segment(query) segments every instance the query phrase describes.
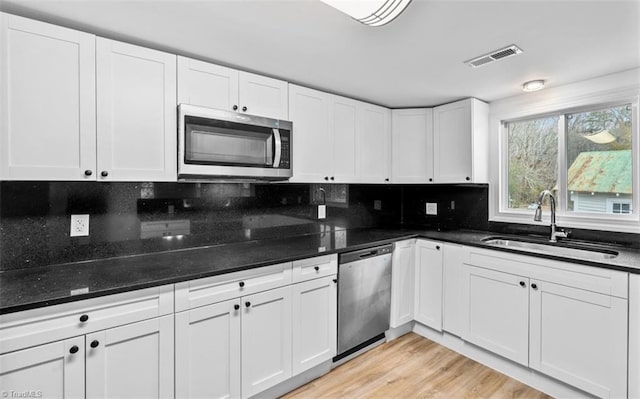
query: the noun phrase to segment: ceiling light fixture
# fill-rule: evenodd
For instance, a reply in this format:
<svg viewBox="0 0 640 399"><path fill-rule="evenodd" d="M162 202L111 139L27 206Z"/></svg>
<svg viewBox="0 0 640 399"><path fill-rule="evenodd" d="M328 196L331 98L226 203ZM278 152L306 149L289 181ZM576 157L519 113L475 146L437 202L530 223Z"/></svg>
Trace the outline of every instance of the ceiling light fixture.
<svg viewBox="0 0 640 399"><path fill-rule="evenodd" d="M545 86L545 81L543 80L533 80L531 81L525 82L522 86L522 90L526 92L531 92L540 90L544 88Z"/></svg>
<svg viewBox="0 0 640 399"><path fill-rule="evenodd" d="M411 0L319 0L322 2L350 16L357 21L370 26L382 26L392 21L407 7Z"/></svg>

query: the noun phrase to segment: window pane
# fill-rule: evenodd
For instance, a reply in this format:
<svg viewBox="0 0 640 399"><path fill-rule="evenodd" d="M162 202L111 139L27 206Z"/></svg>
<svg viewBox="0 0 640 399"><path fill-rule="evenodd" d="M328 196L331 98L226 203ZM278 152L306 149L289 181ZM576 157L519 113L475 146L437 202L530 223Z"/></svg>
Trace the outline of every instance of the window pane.
<svg viewBox="0 0 640 399"><path fill-rule="evenodd" d="M604 109L566 115L567 138L568 196L569 202L567 206L568 211L583 212L623 214L632 213L630 205L633 197L632 138L631 105L625 105Z"/></svg>
<svg viewBox="0 0 640 399"><path fill-rule="evenodd" d="M531 204L536 202L541 191L550 190L555 193L557 189L557 180L558 116L552 116L523 121L509 122L507 127L508 131L508 208L513 209L525 209Z"/></svg>

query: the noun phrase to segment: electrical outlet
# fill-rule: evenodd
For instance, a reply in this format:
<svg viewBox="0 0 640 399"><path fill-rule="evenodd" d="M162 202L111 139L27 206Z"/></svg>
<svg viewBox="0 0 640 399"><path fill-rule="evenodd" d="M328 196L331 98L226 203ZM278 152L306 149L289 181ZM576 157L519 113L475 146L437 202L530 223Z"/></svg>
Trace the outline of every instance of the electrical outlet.
<svg viewBox="0 0 640 399"><path fill-rule="evenodd" d="M382 208L382 201L380 200L374 200L374 210L381 210Z"/></svg>
<svg viewBox="0 0 640 399"><path fill-rule="evenodd" d="M426 214L429 215L437 215L437 203L428 203L427 201L426 206Z"/></svg>
<svg viewBox="0 0 640 399"><path fill-rule="evenodd" d="M318 205L317 208L317 215L318 219L325 219L326 217L326 205Z"/></svg>
<svg viewBox="0 0 640 399"><path fill-rule="evenodd" d="M89 214L83 214L81 215L71 215L70 230L70 237L81 236L89 236Z"/></svg>

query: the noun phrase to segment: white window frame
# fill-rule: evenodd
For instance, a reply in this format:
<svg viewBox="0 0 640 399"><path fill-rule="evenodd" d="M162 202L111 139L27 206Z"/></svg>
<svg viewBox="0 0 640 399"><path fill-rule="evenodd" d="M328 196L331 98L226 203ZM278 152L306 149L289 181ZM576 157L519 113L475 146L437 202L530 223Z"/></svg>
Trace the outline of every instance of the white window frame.
<svg viewBox="0 0 640 399"><path fill-rule="evenodd" d="M543 212L543 222L534 222L532 210L508 209L508 133L505 122L521 120L552 115L559 115L558 144L559 157L558 172L558 184L562 197L556 213L557 224L562 227L625 232L640 233L640 144L639 121L640 85L638 81L638 71L609 76L553 90L537 92L533 98L525 95L492 103L490 119L489 221L538 225L550 225L550 212ZM567 211L566 207L568 203L566 152L565 114L586 111L623 104L631 104L632 112L633 193L632 210L637 213L631 215L586 213Z"/></svg>

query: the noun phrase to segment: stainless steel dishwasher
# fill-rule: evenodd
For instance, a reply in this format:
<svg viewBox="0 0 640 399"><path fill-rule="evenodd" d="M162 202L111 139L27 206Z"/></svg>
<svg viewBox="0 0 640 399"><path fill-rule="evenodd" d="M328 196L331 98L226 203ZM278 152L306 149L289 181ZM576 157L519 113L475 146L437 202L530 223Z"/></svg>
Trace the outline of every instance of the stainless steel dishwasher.
<svg viewBox="0 0 640 399"><path fill-rule="evenodd" d="M384 332L389 329L390 317L391 285L391 269L393 244L341 254L339 258L338 279L338 332L337 339L338 345L337 356L332 360L337 361L354 353L384 338Z"/></svg>

